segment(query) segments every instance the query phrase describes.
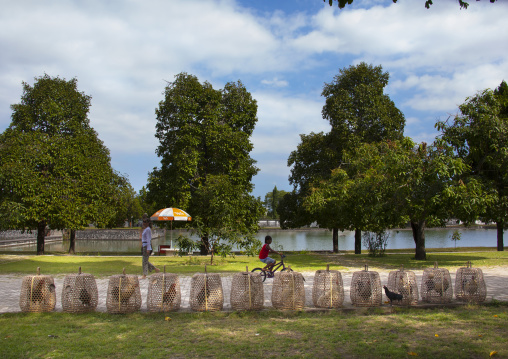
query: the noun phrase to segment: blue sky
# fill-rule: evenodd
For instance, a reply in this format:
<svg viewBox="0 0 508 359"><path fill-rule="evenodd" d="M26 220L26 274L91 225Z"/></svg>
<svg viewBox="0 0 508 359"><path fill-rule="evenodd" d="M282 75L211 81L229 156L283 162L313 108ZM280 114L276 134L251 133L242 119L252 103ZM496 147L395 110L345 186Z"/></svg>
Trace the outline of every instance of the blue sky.
<svg viewBox="0 0 508 359"><path fill-rule="evenodd" d="M11 105L20 101L23 81L33 84L34 78L45 74L71 79L77 77L79 90L93 97L89 117L92 125L111 152L112 166L127 176L136 191L146 184L148 172L161 164L154 151L158 144L155 136L155 109L163 98L164 85L180 72L187 72L222 89L226 82L241 80L258 102L258 123L251 139L254 145L252 155L261 171L254 179L254 195L262 197L276 185L278 189L289 190L287 158L300 141L299 135L329 130L329 124L320 116L324 100L321 94L324 83L331 82L340 69L364 61L390 72L390 82L386 91L406 117L405 135L417 141L432 142L436 135L434 123L456 113L458 107L466 98L486 88L496 88L503 79L508 80L508 27L505 22L508 14L508 1L470 1L469 10L460 10L457 0L440 0L428 10L424 8L424 0L399 0L396 5L390 0L355 0L353 5L341 10L319 0L144 0L30 1L2 1L0 20L0 132L10 125Z"/></svg>

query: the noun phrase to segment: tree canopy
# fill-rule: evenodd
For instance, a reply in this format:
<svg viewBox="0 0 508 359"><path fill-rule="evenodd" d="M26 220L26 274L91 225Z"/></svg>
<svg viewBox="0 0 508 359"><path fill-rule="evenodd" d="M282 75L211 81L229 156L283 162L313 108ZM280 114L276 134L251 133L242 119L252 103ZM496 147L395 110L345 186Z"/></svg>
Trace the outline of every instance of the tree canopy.
<svg viewBox="0 0 508 359"><path fill-rule="evenodd" d="M467 171L467 167L460 158L455 157L451 148L446 146L421 144L416 147L411 139L406 138L401 141L387 141L369 144L365 143L355 149L347 156L349 163L341 168L334 170L331 179L322 183L313 189L312 195L308 197L305 204L311 211L341 213L337 221L339 228L350 229L354 226L360 227L364 230L379 233L388 228L399 227L410 221L414 239L416 259L426 259L425 240L425 227L443 226L447 219L453 217L472 222L485 207L485 201L480 200L481 187L477 181L463 181L461 175Z"/></svg>
<svg viewBox="0 0 508 359"><path fill-rule="evenodd" d="M266 193L265 198L263 204L265 208L266 212L266 216L270 218L277 219L279 218L279 214L277 208L284 195L289 192L282 190L278 190L276 185L271 192Z"/></svg>
<svg viewBox="0 0 508 359"><path fill-rule="evenodd" d="M288 166L292 166L289 180L294 187L294 193L283 201L279 210L282 226L299 225L306 220L308 224L316 220L321 227L333 229L334 252L338 250L338 228L350 228L350 223L346 226L342 220L338 221L340 216L348 216L351 212L341 213L325 210L319 214L315 209L311 212L302 205L311 193L311 189L331 178L333 171L346 163L345 154L363 143L373 143L385 140L397 140L402 138L405 122L404 115L383 91L389 80L389 74L383 71L381 66L372 66L363 62L357 65L341 69L331 82L324 85L322 95L327 99L322 111L322 116L330 122L331 128L329 133L301 135L301 141L296 150L291 153L288 160ZM361 239L357 233L355 241L355 253L361 252Z"/></svg>
<svg viewBox="0 0 508 359"><path fill-rule="evenodd" d="M115 198L117 194L116 182L121 176L114 172L110 164L109 151L99 139L87 118L91 97L77 90L77 79L68 80L44 76L36 78L33 86L23 82L23 94L20 103L11 106L13 111L11 124L0 136L0 209L4 225L9 228L38 230L37 253L44 254L44 235L47 226L54 229L78 229L92 221L105 226L115 214Z"/></svg>
<svg viewBox="0 0 508 359"><path fill-rule="evenodd" d="M447 120L436 124L437 128L442 131L442 140L454 148L458 157L464 160L470 167L469 177L479 180L487 188L489 193L495 198L495 203L487 207L485 212L480 217L486 222L496 222L498 231L497 238L498 251L504 250L503 231L508 221L508 92L507 83L503 81L495 91L488 89L466 99L465 103L459 106L460 114L454 117L451 123Z"/></svg>
<svg viewBox="0 0 508 359"><path fill-rule="evenodd" d="M215 90L209 82L200 83L196 76L181 73L175 76L175 80L166 86L164 99L156 110L157 119L156 136L160 143L156 151L161 160L161 168L156 168L150 173L148 186L148 199L163 208L168 206L179 207L189 212L193 218L191 225L201 238L203 254L209 252L213 254L221 239L237 245L246 245L245 238L249 238L249 243L253 242L252 234L258 229L258 220L263 212L261 202L249 194L253 190L252 178L258 171L250 154L253 147L250 141L250 137L257 121L257 103L241 82L227 83L223 90Z"/></svg>
<svg viewBox="0 0 508 359"><path fill-rule="evenodd" d="M353 2L353 0L335 0L338 4L338 7L342 9L343 8L347 5L351 5ZM466 9L469 7L469 3L463 0L457 0L461 9ZM430 9L430 6L433 5L433 0L425 0L424 4L425 8ZM328 2L330 6L334 6L333 5L334 0L329 0L328 1ZM496 2L498 0L489 0L491 4L492 3ZM397 3L398 0L391 0L394 2L392 3ZM327 0L323 0L325 3ZM475 0L478 1L480 0Z"/></svg>

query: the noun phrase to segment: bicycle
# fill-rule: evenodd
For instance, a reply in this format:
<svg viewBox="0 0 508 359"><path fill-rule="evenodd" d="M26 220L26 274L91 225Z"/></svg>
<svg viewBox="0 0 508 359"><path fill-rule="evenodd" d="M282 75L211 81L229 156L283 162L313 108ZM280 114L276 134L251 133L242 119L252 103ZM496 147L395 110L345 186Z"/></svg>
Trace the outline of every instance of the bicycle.
<svg viewBox="0 0 508 359"><path fill-rule="evenodd" d="M257 272L261 275L263 283L265 281L267 277L269 278L273 278L276 271L281 267L282 267L281 272L286 270L293 271L291 268L285 266L284 261L285 260L283 260L286 256L282 254L280 262L276 263L272 266L270 270L266 269L268 270L263 271L263 269L258 267L259 268L255 268L250 272Z"/></svg>

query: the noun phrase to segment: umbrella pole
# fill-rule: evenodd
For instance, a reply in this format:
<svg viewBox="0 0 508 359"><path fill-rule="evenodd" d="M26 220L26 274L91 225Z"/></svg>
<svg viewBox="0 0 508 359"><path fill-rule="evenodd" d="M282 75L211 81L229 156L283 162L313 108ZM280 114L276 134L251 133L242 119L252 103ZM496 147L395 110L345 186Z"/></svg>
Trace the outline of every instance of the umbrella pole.
<svg viewBox="0 0 508 359"><path fill-rule="evenodd" d="M170 248L173 248L172 237L172 233L173 235L172 230L172 221L170 221L171 227L171 237L170 244Z"/></svg>

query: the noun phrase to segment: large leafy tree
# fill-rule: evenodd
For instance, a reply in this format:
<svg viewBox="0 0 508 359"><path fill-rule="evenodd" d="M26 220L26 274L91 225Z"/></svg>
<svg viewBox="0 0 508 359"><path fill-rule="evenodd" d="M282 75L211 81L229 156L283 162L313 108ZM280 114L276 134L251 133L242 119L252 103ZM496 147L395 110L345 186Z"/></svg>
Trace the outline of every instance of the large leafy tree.
<svg viewBox="0 0 508 359"><path fill-rule="evenodd" d="M44 254L44 238L47 227L55 229L78 229L93 221L102 226L109 222L115 211L113 204L116 192L115 179L119 176L111 169L109 152L90 125L87 117L89 109L91 97L77 90L77 80L73 79L69 81L44 75L36 80L33 86L23 82L23 93L20 103L11 106L13 111L11 124L0 136L0 209L2 213L3 225L9 228L37 230L37 254Z"/></svg>
<svg viewBox="0 0 508 359"><path fill-rule="evenodd" d="M451 148L440 144L427 146L424 142L416 147L410 138L400 141L388 141L372 144L363 144L353 151L348 157L350 161L347 166L335 170L331 179L316 188L308 200L307 206L318 209L322 207L342 213L352 212L351 217L356 217L356 221L366 230L377 232L410 222L415 244L415 259L426 260L425 237L426 227L442 226L448 218L453 217L462 219L467 222L471 222L483 210L485 201L480 200L481 187L477 181L463 181L461 176L468 168L461 159L455 157Z"/></svg>
<svg viewBox="0 0 508 359"><path fill-rule="evenodd" d="M485 222L495 222L497 226L497 251L504 251L504 244L503 233L508 221L508 87L504 80L495 91L487 89L469 98L459 107L460 113L454 117L452 122L446 121L436 123L437 128L442 131L442 140L452 145L458 155L471 167L470 176L480 181L494 197L496 201L480 216Z"/></svg>
<svg viewBox="0 0 508 359"><path fill-rule="evenodd" d="M353 4L353 0L336 0L337 4L338 2L338 7L342 9L343 8L347 5ZM467 9L469 5L469 3L465 1L461 0L457 0L461 9ZM433 6L433 0L425 0L424 6L425 5L428 10L432 4ZM332 6L334 0L323 0L324 2L328 1L329 5ZM498 0L489 0L491 4L492 3L496 2ZM394 3L395 3L399 0L392 0L393 2ZM478 1L480 0L475 0Z"/></svg>
<svg viewBox="0 0 508 359"><path fill-rule="evenodd" d="M312 188L330 178L332 171L345 163L345 153L363 143L373 143L385 140L397 140L402 138L405 122L404 116L384 91L389 81L389 74L383 71L381 66L374 66L363 63L342 69L332 82L324 85L322 95L327 99L322 111L323 118L329 120L331 127L331 132L306 135L301 135L301 142L296 150L289 155L288 164L291 168L290 182L294 187L293 201L304 202L306 197L310 195ZM315 221L322 227L332 229L333 250L338 252L338 230L355 228L355 253L361 253L361 223L357 222L355 217L349 217L350 221L345 225L344 219L353 213L341 213L325 210L320 213L314 211L307 215L308 209L299 205L291 204L285 201L285 208L299 211L292 214L281 211L281 226L282 220L290 217L307 218L309 223ZM295 222L301 225L301 220Z"/></svg>
<svg viewBox="0 0 508 359"><path fill-rule="evenodd" d="M148 199L161 207L175 206L186 210L194 217L191 224L201 237L201 253L213 253L219 244L218 239L241 246L245 245L243 238L249 238L257 229L257 222L263 211L261 202L250 195L253 188L252 178L258 171L250 154L253 147L249 140L257 120L257 103L241 82L227 83L223 90L215 90L209 82L200 83L197 77L184 73L176 75L175 80L167 85L164 99L156 110L157 119L156 138L161 142L156 151L161 160L161 167L153 170L149 177L148 189L149 193Z"/></svg>
<svg viewBox="0 0 508 359"><path fill-rule="evenodd" d="M402 145L386 147L380 160L375 168L385 177L385 186L388 196L388 206L398 214L406 216L409 220L411 227L415 244L415 260L426 260L425 237L425 229L429 227L444 226L446 220L450 218L458 218L470 224L484 208L491 196L482 196L482 188L480 183L474 179L468 180L464 176L469 167L460 159L455 156L451 147L444 145L438 141L430 145L422 143L416 147L412 145L410 140L406 140Z"/></svg>

